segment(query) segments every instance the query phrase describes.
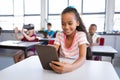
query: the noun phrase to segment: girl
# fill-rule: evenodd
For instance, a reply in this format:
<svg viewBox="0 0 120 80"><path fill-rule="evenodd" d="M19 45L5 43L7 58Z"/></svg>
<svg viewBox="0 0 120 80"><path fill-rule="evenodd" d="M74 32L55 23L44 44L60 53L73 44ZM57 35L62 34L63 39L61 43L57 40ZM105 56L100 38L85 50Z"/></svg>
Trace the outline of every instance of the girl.
<svg viewBox="0 0 120 80"><path fill-rule="evenodd" d="M72 64L65 62L60 62L52 61L50 64L51 68L56 72L59 73L63 73L72 71L78 68L83 64L86 59L86 54L87 44L89 44L88 39L87 41L88 34L87 36L87 32L83 23L79 15L79 14L75 8L71 7L68 7L64 9L61 16L62 26L63 32L61 32L57 33L56 38L54 44L57 50L60 48L60 57L68 58L72 59L76 59L75 60Z"/></svg>
<svg viewBox="0 0 120 80"><path fill-rule="evenodd" d="M30 42L35 42L39 40L36 38L36 35L34 29L34 25L32 24L28 24L29 28L27 28L27 32L26 33L24 27L21 31L22 36L21 34L21 36L18 35L18 31L19 31L17 27L13 30L15 31L15 36L17 40L25 41ZM24 51L22 50L18 51L14 56L14 62L16 63L24 59L25 58L24 55ZM34 55L35 54L35 50L36 49L32 48L28 50L27 55L28 57Z"/></svg>

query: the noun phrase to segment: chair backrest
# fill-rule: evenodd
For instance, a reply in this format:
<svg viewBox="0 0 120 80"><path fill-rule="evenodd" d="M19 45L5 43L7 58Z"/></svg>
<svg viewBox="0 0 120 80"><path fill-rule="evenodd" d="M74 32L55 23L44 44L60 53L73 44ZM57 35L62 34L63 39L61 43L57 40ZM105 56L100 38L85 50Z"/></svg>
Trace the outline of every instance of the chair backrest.
<svg viewBox="0 0 120 80"><path fill-rule="evenodd" d="M99 45L103 46L105 41L106 40L102 37L101 36Z"/></svg>
<svg viewBox="0 0 120 80"><path fill-rule="evenodd" d="M86 59L88 60L92 60L92 54L91 47L87 47Z"/></svg>
<svg viewBox="0 0 120 80"><path fill-rule="evenodd" d="M52 44L54 44L54 40L48 40L48 44L54 45Z"/></svg>

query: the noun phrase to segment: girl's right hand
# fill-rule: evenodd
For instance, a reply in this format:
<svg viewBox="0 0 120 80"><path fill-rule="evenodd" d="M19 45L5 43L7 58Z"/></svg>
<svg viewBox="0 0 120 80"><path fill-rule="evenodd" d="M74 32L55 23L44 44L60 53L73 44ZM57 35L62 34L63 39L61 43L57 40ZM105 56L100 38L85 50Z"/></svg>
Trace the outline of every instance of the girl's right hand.
<svg viewBox="0 0 120 80"><path fill-rule="evenodd" d="M54 71L58 73L62 73L69 72L73 70L73 68L72 64L64 62L60 62L52 61L50 64L50 66Z"/></svg>

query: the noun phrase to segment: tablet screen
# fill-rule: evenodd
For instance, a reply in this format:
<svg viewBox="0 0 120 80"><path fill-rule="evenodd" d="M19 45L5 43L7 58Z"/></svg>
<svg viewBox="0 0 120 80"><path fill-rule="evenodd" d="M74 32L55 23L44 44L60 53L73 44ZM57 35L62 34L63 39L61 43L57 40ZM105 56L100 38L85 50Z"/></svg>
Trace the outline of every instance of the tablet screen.
<svg viewBox="0 0 120 80"><path fill-rule="evenodd" d="M35 48L37 52L41 63L43 68L46 69L51 70L51 66L50 68L49 63L51 63L51 61L59 61L58 54L55 47L53 46L47 46L49 45L45 46L47 45L43 45L37 44L39 45L35 45Z"/></svg>

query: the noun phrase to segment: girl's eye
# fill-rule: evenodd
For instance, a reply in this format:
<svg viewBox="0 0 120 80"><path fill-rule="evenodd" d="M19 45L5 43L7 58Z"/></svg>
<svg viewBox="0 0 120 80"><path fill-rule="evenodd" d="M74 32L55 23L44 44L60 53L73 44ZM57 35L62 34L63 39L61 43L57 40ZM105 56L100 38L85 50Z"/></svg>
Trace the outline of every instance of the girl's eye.
<svg viewBox="0 0 120 80"><path fill-rule="evenodd" d="M66 24L62 23L62 27L63 26Z"/></svg>
<svg viewBox="0 0 120 80"><path fill-rule="evenodd" d="M69 25L72 25L72 23L69 23Z"/></svg>

